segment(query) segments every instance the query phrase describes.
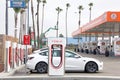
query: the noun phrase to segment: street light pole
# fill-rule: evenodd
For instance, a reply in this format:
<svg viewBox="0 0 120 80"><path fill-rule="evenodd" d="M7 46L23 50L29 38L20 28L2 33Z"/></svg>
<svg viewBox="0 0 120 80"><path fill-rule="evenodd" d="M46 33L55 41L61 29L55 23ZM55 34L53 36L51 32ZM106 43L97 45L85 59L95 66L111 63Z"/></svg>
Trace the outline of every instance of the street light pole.
<svg viewBox="0 0 120 80"><path fill-rule="evenodd" d="M8 0L6 0L6 13L5 26L5 34L8 35Z"/></svg>
<svg viewBox="0 0 120 80"><path fill-rule="evenodd" d="M5 34L8 35L8 0L6 0L6 6L5 19ZM5 60L4 65L5 63L4 67L4 71L7 72L8 72L7 66L9 65L7 65L8 57L7 59L8 55L7 54L8 50L6 50Z"/></svg>
<svg viewBox="0 0 120 80"><path fill-rule="evenodd" d="M29 1L31 0L28 0L28 4L27 9L28 13L27 11L27 20L28 18L27 22L26 31L26 35L28 35L29 23ZM26 69L27 69L27 65L26 65L28 57L28 49L26 44L26 49L25 62L25 68L26 68L25 71L27 74L27 70Z"/></svg>
<svg viewBox="0 0 120 80"><path fill-rule="evenodd" d="M31 0L28 0L28 9L27 7L28 11L28 15L27 20L28 18L27 22L26 33L27 34L28 34L29 26L29 1Z"/></svg>

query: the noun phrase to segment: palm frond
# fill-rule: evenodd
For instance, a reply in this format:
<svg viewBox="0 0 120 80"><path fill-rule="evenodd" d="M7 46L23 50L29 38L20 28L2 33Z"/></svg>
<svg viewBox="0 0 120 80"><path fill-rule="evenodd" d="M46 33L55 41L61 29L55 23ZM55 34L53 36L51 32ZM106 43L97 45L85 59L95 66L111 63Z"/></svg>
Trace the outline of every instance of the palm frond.
<svg viewBox="0 0 120 80"><path fill-rule="evenodd" d="M22 8L14 8L12 9L16 12L14 13L19 13L21 9Z"/></svg>

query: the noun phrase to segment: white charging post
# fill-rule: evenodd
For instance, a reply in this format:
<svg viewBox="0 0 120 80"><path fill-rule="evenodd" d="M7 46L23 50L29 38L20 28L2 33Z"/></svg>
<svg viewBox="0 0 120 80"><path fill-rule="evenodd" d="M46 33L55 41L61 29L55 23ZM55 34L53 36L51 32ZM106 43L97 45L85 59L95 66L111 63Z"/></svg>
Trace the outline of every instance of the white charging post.
<svg viewBox="0 0 120 80"><path fill-rule="evenodd" d="M105 54L106 49L108 44L108 40L100 40L100 52L101 54Z"/></svg>
<svg viewBox="0 0 120 80"><path fill-rule="evenodd" d="M114 38L114 50L115 56L120 56L120 38L116 38L115 40Z"/></svg>
<svg viewBox="0 0 120 80"><path fill-rule="evenodd" d="M48 42L49 52L49 56L48 54L49 58L48 60L49 64L49 70L48 75L51 75L56 76L54 75L58 76L56 75L60 76L63 76L65 72L64 68L65 70L64 66L65 68L65 53L66 39L64 38L48 38Z"/></svg>
<svg viewBox="0 0 120 80"><path fill-rule="evenodd" d="M93 53L94 51L97 47L97 41L91 41L90 44L90 48L92 51Z"/></svg>

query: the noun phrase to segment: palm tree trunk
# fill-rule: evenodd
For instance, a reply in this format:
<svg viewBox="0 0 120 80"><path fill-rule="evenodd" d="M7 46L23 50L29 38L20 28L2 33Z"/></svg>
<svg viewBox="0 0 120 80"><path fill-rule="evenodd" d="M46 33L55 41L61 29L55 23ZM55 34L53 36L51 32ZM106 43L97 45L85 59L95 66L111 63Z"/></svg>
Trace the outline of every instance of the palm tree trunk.
<svg viewBox="0 0 120 80"><path fill-rule="evenodd" d="M68 8L66 8L66 44L68 44L68 40L67 29L67 18Z"/></svg>
<svg viewBox="0 0 120 80"><path fill-rule="evenodd" d="M44 8L45 4L43 2L42 13L42 19L41 32L41 36L43 34L43 30L44 22ZM43 44L42 41L43 37L41 37L40 42L40 46L41 48Z"/></svg>
<svg viewBox="0 0 120 80"><path fill-rule="evenodd" d="M39 3L38 1L37 8L37 36L38 46L38 50L40 46L39 35Z"/></svg>
<svg viewBox="0 0 120 80"><path fill-rule="evenodd" d="M91 8L90 11L89 22L91 21Z"/></svg>
<svg viewBox="0 0 120 80"><path fill-rule="evenodd" d="M31 10L32 16L33 26L34 38L34 48L36 48L36 41L35 36L36 36L35 32L35 28L34 17L34 13L33 4L33 0L31 0Z"/></svg>
<svg viewBox="0 0 120 80"><path fill-rule="evenodd" d="M81 11L79 11L79 16L78 27L79 25L78 30L80 28L81 20ZM78 49L80 46L80 35L78 35Z"/></svg>
<svg viewBox="0 0 120 80"><path fill-rule="evenodd" d="M20 12L20 25L19 38L19 43L22 44L23 44L23 36L25 33L25 21L24 23L25 19L25 10L23 8Z"/></svg>
<svg viewBox="0 0 120 80"><path fill-rule="evenodd" d="M43 29L44 21L44 5L43 3L42 14L42 24L41 31L41 35L43 33Z"/></svg>
<svg viewBox="0 0 120 80"><path fill-rule="evenodd" d="M57 26L56 37L58 37L58 31L59 19L59 11L57 14L57 24L56 28Z"/></svg>
<svg viewBox="0 0 120 80"><path fill-rule="evenodd" d="M23 15L22 17L23 12L21 10L20 15L20 25L19 38L19 43L22 44L22 26L23 22L22 24Z"/></svg>
<svg viewBox="0 0 120 80"><path fill-rule="evenodd" d="M15 30L14 37L17 38L17 23L18 17L18 13L16 13L14 14L15 20Z"/></svg>

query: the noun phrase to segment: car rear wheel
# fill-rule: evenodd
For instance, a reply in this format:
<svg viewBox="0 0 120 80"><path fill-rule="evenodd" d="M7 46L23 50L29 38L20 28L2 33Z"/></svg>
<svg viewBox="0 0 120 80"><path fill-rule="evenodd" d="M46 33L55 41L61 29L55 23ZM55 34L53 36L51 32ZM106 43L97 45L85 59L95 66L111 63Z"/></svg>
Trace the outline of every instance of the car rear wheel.
<svg viewBox="0 0 120 80"><path fill-rule="evenodd" d="M42 73L46 73L48 69L48 65L44 62L39 62L36 66L36 68L37 72Z"/></svg>
<svg viewBox="0 0 120 80"><path fill-rule="evenodd" d="M88 62L86 65L85 71L91 73L93 73L97 71L98 69L98 67L96 63L94 62Z"/></svg>

